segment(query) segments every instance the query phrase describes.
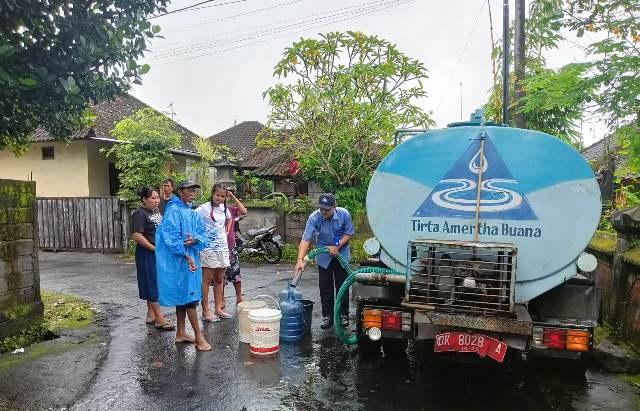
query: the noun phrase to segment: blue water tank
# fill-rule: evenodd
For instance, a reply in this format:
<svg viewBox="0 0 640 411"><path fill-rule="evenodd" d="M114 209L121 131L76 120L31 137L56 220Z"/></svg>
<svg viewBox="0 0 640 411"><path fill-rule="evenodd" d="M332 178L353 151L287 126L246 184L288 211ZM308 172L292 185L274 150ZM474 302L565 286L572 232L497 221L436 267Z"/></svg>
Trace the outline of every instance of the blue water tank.
<svg viewBox="0 0 640 411"><path fill-rule="evenodd" d="M530 130L495 126L487 123L480 125L480 113L469 122L453 124L447 129L431 130L407 140L395 148L383 159L370 181L367 197L367 214L370 225L381 246L381 260L392 269L407 273L407 243L414 240L457 241L473 241L508 244L518 247L514 302L525 303L575 276L577 272L576 260L588 244L599 222L601 209L600 190L590 166L575 148L548 134Z"/></svg>
<svg viewBox="0 0 640 411"><path fill-rule="evenodd" d="M305 332L304 313L304 307L302 303L295 298L295 294L296 288L289 286L286 293L286 297L281 299L280 304L280 308L282 316L280 324L280 340L284 342L295 342L301 340L303 337ZM281 297L284 295L281 292Z"/></svg>

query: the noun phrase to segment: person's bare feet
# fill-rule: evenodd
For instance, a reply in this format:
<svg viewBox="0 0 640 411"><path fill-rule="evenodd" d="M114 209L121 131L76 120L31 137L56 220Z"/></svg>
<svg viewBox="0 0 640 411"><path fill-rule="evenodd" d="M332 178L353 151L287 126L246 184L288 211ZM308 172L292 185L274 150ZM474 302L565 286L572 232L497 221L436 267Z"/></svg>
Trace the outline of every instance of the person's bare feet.
<svg viewBox="0 0 640 411"><path fill-rule="evenodd" d="M236 306L240 303L244 301L245 300L241 297L237 297L236 300Z"/></svg>
<svg viewBox="0 0 640 411"><path fill-rule="evenodd" d="M176 335L175 342L178 343L195 343L196 341L194 337L187 334L182 334L184 335Z"/></svg>
<svg viewBox="0 0 640 411"><path fill-rule="evenodd" d="M201 338L195 341L195 346L198 351L209 351L211 350L211 346L210 345L204 338Z"/></svg>

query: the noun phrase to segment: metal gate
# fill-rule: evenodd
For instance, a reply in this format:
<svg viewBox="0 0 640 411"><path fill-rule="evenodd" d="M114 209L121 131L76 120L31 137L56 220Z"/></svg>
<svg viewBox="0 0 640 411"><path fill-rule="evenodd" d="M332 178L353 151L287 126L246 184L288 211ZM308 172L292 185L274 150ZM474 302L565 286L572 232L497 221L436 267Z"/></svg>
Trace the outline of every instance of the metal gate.
<svg viewBox="0 0 640 411"><path fill-rule="evenodd" d="M126 213L126 204L122 201L115 197L85 197L81 198L37 198L39 241L40 248L46 250L94 250L114 252L125 252L126 248L128 231Z"/></svg>

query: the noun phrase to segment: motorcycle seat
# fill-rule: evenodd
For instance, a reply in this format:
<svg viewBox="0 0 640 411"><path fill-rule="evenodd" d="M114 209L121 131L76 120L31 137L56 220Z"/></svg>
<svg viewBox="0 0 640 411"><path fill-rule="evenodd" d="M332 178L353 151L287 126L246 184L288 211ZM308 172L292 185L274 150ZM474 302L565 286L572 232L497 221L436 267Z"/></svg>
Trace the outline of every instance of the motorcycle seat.
<svg viewBox="0 0 640 411"><path fill-rule="evenodd" d="M266 228L266 227L264 228L254 229L250 229L247 231L247 235L251 237L255 237L256 236L267 232L270 228Z"/></svg>

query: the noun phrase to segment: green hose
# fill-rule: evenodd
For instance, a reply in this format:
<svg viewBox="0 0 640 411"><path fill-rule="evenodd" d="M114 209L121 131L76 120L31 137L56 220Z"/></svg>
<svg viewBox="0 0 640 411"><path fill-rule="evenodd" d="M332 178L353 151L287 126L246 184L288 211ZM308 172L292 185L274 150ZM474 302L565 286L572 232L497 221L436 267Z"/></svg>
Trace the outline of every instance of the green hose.
<svg viewBox="0 0 640 411"><path fill-rule="evenodd" d="M347 291L353 283L358 273L381 273L386 274L407 275L403 273L397 272L393 270L380 267L365 266L353 271L349 263L343 255L337 253L336 257L343 268L344 268L348 275L337 293L334 306L334 324L336 333L341 342L347 345L353 345L357 343L357 334L347 335L346 331L343 327L340 320L341 310L341 302ZM310 251L306 256L306 260L310 261L316 257L319 253L329 253L328 247L321 247Z"/></svg>

